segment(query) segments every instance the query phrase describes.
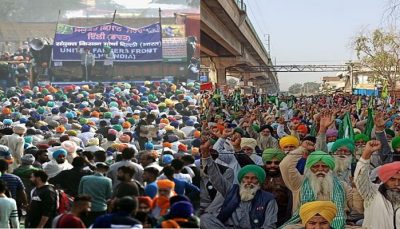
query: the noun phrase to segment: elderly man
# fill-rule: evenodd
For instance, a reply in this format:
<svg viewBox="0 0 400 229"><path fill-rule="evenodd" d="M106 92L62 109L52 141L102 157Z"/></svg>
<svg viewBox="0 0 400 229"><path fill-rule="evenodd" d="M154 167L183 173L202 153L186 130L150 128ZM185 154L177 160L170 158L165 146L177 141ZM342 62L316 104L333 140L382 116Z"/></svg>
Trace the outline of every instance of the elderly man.
<svg viewBox="0 0 400 229"><path fill-rule="evenodd" d="M378 170L378 176L382 183L380 184L374 184L369 180L370 168L370 158L373 153L381 148L381 142L373 140L368 142L357 165L355 173L355 182L356 186L364 200L364 209L365 207L364 216L363 227L370 228L400 228L400 220L397 211L400 205L400 162L394 162L381 166Z"/></svg>
<svg viewBox="0 0 400 229"><path fill-rule="evenodd" d="M261 190L261 184L263 184L265 180L265 171L260 167L256 165L249 165L245 166L239 171L238 178L240 184L234 184L225 180L220 173L218 168L210 156L210 152L207 150L202 151L202 157L203 163L207 165L209 173L214 175L209 177L213 185L225 198L222 205L221 210L217 216L208 213L201 215L201 228L276 228L275 224L277 221L277 215L278 209L277 204L272 194ZM202 145L202 149L207 148L207 143Z"/></svg>
<svg viewBox="0 0 400 229"><path fill-rule="evenodd" d="M312 202L308 202L301 206L300 211L300 216L302 224L304 227L304 229L313 229L317 228L322 229L332 229L331 224L337 213L337 209L335 204L331 201L314 201Z"/></svg>
<svg viewBox="0 0 400 229"><path fill-rule="evenodd" d="M21 157L23 156L24 148L25 141L23 136L25 133L27 129L26 129L25 125L19 124L17 125L16 125L12 128L13 132L13 134L11 135L7 135L3 136L0 140L0 144L4 145L8 147L14 159L13 164L11 169L14 169L18 167L21 163Z"/></svg>
<svg viewBox="0 0 400 229"><path fill-rule="evenodd" d="M351 185L351 179L352 173L350 172L354 171L355 165L351 164L353 163L353 157L355 150L355 145L353 141L353 140L345 138L341 139L336 140L331 149L333 156L335 160L335 167L334 172L341 180L346 182Z"/></svg>
<svg viewBox="0 0 400 229"><path fill-rule="evenodd" d="M54 177L62 171L72 169L73 167L66 159L67 155L67 151L61 148L59 149L54 151L52 155L53 157L51 161L46 163L43 165L43 169L48 175L49 179Z"/></svg>
<svg viewBox="0 0 400 229"><path fill-rule="evenodd" d="M282 137L279 142L279 147L280 145L281 150L283 150L286 154L293 150L294 150L299 147L300 143L298 139L298 138L294 137L296 136L289 135L288 136Z"/></svg>
<svg viewBox="0 0 400 229"><path fill-rule="evenodd" d="M280 170L279 165L282 159L286 156L283 152L278 149L274 148L264 150L262 157L264 164L264 169L266 173L266 178L264 183L261 188L266 191L271 192L275 196L278 206L278 217L277 226L281 225L289 219L290 219L292 211L292 194L290 190L286 186L282 178Z"/></svg>
<svg viewBox="0 0 400 229"><path fill-rule="evenodd" d="M165 215L167 212L170 206L170 202L169 200L171 197L176 195L174 191L175 185L176 184L172 181L167 179L162 179L157 181L158 193L158 195L153 199L153 203L152 216L158 219Z"/></svg>
<svg viewBox="0 0 400 229"><path fill-rule="evenodd" d="M272 136L273 130L273 128L269 125L264 125L262 126L261 126L259 131L259 135L257 139L257 146L262 150L264 150L270 148L278 148L278 141Z"/></svg>
<svg viewBox="0 0 400 229"><path fill-rule="evenodd" d="M308 146L304 144L296 150L291 152L284 158L280 164L280 168L282 175L284 181L293 194L293 208L295 211L291 219L286 224L298 223L300 221L299 212L299 207L308 202L319 200L330 200L334 202L338 210L338 213L332 223L332 227L337 228L343 228L345 224L346 218L345 210L347 206L346 202L351 203L351 188L344 183L340 181L338 177L333 174L333 171L335 167L335 162L332 156L322 151L316 151L310 154L307 159L305 172L304 176L299 173L295 166Z"/></svg>

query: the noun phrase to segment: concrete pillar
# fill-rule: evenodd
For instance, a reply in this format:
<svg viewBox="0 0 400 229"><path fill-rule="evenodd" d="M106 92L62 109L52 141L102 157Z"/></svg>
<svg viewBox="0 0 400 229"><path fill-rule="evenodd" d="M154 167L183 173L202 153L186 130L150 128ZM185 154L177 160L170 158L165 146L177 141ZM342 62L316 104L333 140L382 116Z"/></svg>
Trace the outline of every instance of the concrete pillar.
<svg viewBox="0 0 400 229"><path fill-rule="evenodd" d="M217 72L217 83L221 85L224 84L226 84L226 81L225 68L223 68L219 67L221 68L216 68Z"/></svg>

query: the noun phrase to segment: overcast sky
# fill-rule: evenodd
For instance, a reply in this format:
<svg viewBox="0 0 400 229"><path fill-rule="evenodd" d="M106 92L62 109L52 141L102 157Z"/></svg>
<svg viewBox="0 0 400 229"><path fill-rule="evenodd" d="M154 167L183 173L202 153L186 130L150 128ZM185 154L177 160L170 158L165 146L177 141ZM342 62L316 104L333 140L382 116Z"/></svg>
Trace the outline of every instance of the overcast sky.
<svg viewBox="0 0 400 229"><path fill-rule="evenodd" d="M354 52L351 47L351 42L354 37L362 31L372 30L384 25L384 13L388 6L387 0L245 0L247 7L247 13L257 31L260 38L264 40L264 34L270 34L271 42L271 56L273 60L276 58L276 64L343 64L351 59L355 60ZM287 90L289 86L295 83L314 82L320 83L323 76L336 75L335 73L279 73L278 76L280 84L281 90Z"/></svg>

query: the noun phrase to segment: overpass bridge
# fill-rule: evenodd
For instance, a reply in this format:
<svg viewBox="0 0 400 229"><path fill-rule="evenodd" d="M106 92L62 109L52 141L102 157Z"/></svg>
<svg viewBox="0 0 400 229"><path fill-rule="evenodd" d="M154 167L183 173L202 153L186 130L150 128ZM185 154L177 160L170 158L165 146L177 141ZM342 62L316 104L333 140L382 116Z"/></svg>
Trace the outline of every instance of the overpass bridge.
<svg viewBox="0 0 400 229"><path fill-rule="evenodd" d="M200 5L201 9L201 33L200 37L201 43L201 58L202 70L207 72L211 81L221 84L226 84L226 76L229 75L242 79L245 86L250 81L268 93L275 93L279 91L279 83L277 77L277 73L268 69L264 71L252 72L246 71L245 67L260 66L271 66L273 65L269 54L264 47L262 42L258 36L247 14L246 4L241 0L202 0ZM240 68L236 68L235 71L230 72L234 66L240 66Z"/></svg>

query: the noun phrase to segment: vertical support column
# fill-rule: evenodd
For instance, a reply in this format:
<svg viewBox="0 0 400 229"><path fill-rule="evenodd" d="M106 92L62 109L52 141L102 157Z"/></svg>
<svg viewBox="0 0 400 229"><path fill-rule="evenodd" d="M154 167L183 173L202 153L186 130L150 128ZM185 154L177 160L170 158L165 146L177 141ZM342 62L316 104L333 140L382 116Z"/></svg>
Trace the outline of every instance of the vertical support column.
<svg viewBox="0 0 400 229"><path fill-rule="evenodd" d="M220 66L216 68L217 74L217 82L219 85L226 84L226 74L225 69L224 67L220 67Z"/></svg>

